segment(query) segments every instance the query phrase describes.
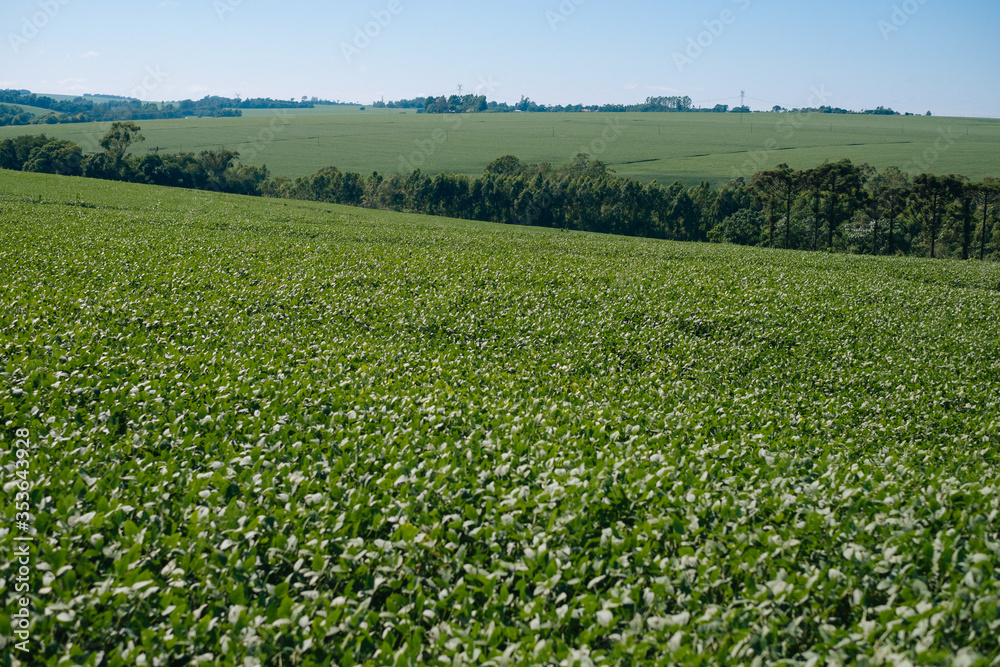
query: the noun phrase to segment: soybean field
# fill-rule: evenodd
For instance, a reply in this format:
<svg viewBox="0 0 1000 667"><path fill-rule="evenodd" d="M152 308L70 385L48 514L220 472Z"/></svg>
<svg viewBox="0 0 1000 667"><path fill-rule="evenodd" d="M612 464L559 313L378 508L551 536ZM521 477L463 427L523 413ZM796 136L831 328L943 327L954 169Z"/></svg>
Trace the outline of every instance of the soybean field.
<svg viewBox="0 0 1000 667"><path fill-rule="evenodd" d="M819 254L593 235L60 177L0 171L0 452L5 494L0 586L5 664L86 665L564 664L1000 664L1000 267L988 264ZM541 119L513 117L485 122L523 124L522 139L553 129ZM26 659L13 647L23 608L33 653ZM19 544L30 545L26 592L18 591ZM151 124L143 124L148 145L168 143ZM635 134L656 135L643 119Z"/></svg>

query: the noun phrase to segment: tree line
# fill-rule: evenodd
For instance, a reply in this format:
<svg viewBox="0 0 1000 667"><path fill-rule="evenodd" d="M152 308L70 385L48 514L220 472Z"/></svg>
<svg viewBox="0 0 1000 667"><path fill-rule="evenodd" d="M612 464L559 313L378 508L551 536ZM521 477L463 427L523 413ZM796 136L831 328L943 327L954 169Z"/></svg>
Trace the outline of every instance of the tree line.
<svg viewBox="0 0 1000 667"><path fill-rule="evenodd" d="M547 112L582 112L586 111L605 112L667 112L718 111L718 108L706 110L695 109L689 96L649 97L644 103L627 105L617 104L591 105L549 105L539 104L524 96L515 104L487 100L486 96L471 95L431 96L387 102L381 101L371 104L372 108L405 109L416 109L418 113L476 113Z"/></svg>
<svg viewBox="0 0 1000 667"><path fill-rule="evenodd" d="M0 168L89 177L257 196L307 200L486 221L696 242L716 242L800 250L1000 260L1000 225L995 224L1000 180L991 177L976 183L961 175L908 174L893 166L880 172L866 164L857 165L846 159L798 171L784 164L713 188L707 181L691 188L678 181L666 186L620 177L602 162L582 153L565 165L528 164L511 155L492 160L480 177L445 173L431 175L415 170L407 174L367 175L327 166L310 176L293 179L271 175L267 168L239 163L239 153L223 148L193 153L127 155L129 147L144 140L138 126L130 122L116 122L100 142L104 152L87 155L72 141L27 135L0 141Z"/></svg>
<svg viewBox="0 0 1000 667"><path fill-rule="evenodd" d="M516 103L489 101L485 96L471 94L467 95L430 96L386 102L378 101L369 106L381 109L414 109L419 113L505 113L520 112L543 113L603 112L608 113L653 113L752 113L748 106L731 107L725 104L717 104L711 108L696 107L690 96L666 96L648 97L644 102L635 104L571 105L549 105L539 104L524 96ZM840 108L821 106L814 108L794 109L798 113L811 113L865 115L904 115L890 108L880 106L875 109L858 112ZM771 111L777 113L789 111L779 106L774 106Z"/></svg>
<svg viewBox="0 0 1000 667"><path fill-rule="evenodd" d="M70 99L60 99L38 95L22 90L0 90L0 126L36 124L50 124L165 119L174 119L192 116L201 117L237 117L242 115L242 110L257 109L284 109L313 108L318 105L334 105L338 103L314 98L297 100L276 100L268 98L254 98L248 99L207 96L197 101L189 99L173 103L161 103L142 102L138 99L119 97L98 101L82 97ZM24 105L48 110L48 114L36 115L14 105Z"/></svg>

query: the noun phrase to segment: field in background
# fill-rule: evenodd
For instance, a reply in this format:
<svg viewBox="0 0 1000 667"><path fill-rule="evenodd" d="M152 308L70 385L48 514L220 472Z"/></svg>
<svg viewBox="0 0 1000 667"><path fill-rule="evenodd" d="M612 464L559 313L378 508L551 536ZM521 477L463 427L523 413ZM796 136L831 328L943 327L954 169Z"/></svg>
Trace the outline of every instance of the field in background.
<svg viewBox="0 0 1000 667"><path fill-rule="evenodd" d="M515 664L858 663L997 664L1000 587L1000 299L1000 265L789 252L572 233L80 179L0 171L0 405L5 443L27 442L26 458L0 448L11 486L23 473L35 539L28 593L13 594L13 576L0 583L0 596L9 609L30 598L32 664L216 664ZM13 573L19 565L9 537L0 548L0 568ZM11 501L3 509L10 532L23 530ZM1 616L0 636L12 637L8 616Z"/></svg>
<svg viewBox="0 0 1000 667"><path fill-rule="evenodd" d="M10 106L14 106L37 116L43 116L52 113L50 110L34 106L19 104L8 105ZM23 134L32 133L36 134L41 132L40 127L48 127L46 126L20 126L23 130L23 132L15 133L15 137L18 134ZM0 128L0 131L7 129L8 128Z"/></svg>
<svg viewBox="0 0 1000 667"><path fill-rule="evenodd" d="M1000 121L986 119L770 114L511 114L427 115L372 108L361 113L354 107L326 107L309 110L252 112L241 118L140 121L146 142L132 150L198 151L223 147L239 151L246 162L267 165L275 175L306 176L329 164L362 174L408 172L417 167L428 173L449 172L479 175L491 160L510 153L528 162L567 163L580 151L607 162L622 176L665 183L681 180L691 186L705 179L718 186L737 175L747 176L783 162L798 170L845 158L879 167L904 166L911 172L960 173L977 180L997 173L996 155L1000 154ZM0 138L40 132L78 142L88 152L99 152L98 142L108 124L0 127Z"/></svg>

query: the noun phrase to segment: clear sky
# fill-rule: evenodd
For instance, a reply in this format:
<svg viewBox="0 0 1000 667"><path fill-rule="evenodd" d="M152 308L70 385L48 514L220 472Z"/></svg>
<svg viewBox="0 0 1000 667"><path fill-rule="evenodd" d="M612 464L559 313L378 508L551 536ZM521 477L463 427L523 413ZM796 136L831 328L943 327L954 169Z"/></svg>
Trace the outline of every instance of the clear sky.
<svg viewBox="0 0 1000 667"><path fill-rule="evenodd" d="M287 98L306 96L369 103L384 96L386 100L477 91L499 101L517 102L523 94L542 104L635 103L651 95L689 95L698 106L738 105L742 89L752 109L828 105L861 110L883 105L905 112L1000 118L1000 0L712 0L705 2L632 0L290 0L3 0L0 4L0 86L57 94L109 93L158 100L196 99L208 95Z"/></svg>

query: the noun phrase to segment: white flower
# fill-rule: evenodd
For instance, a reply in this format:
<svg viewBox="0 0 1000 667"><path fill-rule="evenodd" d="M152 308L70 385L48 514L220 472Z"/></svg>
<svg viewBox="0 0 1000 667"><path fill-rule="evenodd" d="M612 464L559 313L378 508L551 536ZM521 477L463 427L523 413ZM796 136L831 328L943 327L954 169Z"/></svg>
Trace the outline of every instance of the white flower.
<svg viewBox="0 0 1000 667"><path fill-rule="evenodd" d="M603 627L608 627L614 619L614 614L609 610L605 609L597 612L596 617L599 624Z"/></svg>

